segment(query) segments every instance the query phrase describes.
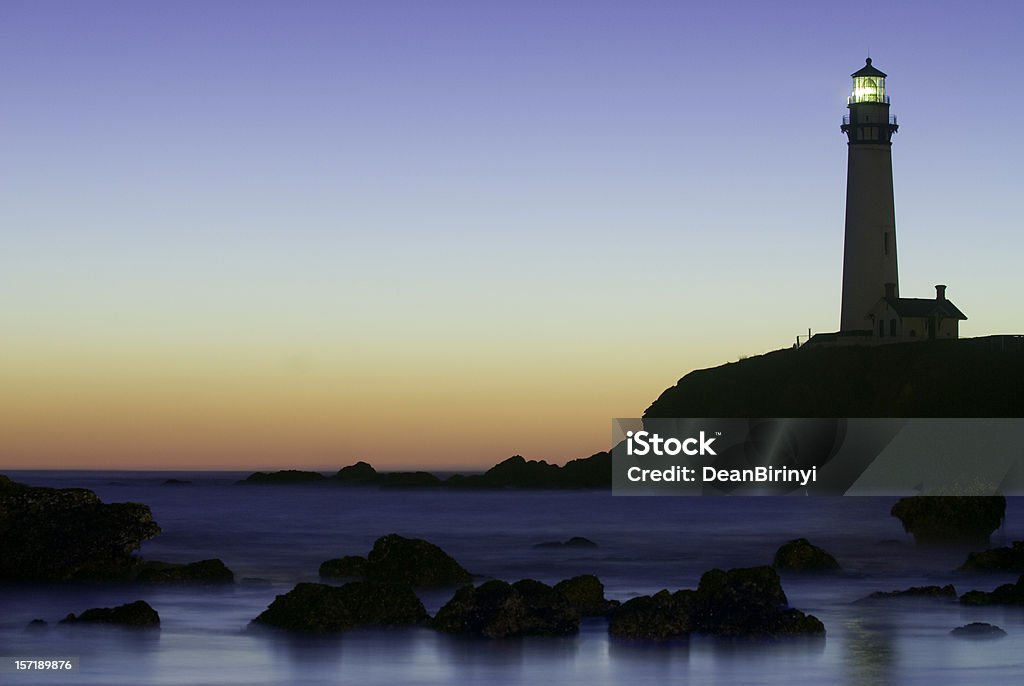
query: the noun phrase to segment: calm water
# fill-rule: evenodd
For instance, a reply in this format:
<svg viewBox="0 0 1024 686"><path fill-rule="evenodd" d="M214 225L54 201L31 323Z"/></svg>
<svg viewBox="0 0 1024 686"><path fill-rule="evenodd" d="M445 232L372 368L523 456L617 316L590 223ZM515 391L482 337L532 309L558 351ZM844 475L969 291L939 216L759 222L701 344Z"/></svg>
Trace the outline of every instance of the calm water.
<svg viewBox="0 0 1024 686"><path fill-rule="evenodd" d="M31 485L92 488L107 502L132 501L148 503L164 532L140 551L146 558L184 562L220 556L241 581L231 588L95 586L0 586L0 655L80 657L80 671L59 675L0 674L2 683L109 684L624 684L790 684L797 679L813 684L966 684L1019 682L1024 676L1024 609L962 608L955 603L899 601L867 606L850 604L873 591L953 582L959 590L990 589L1015 577L969 575L952 571L966 556L963 550L920 550L888 513L892 498L629 498L589 492L456 493L421 491L384 491L308 486L241 487L233 484L242 474L9 472L14 479ZM610 597L623 600L665 588L693 587L706 569L769 563L778 545L801 535L833 552L846 570L839 578L783 578L790 604L822 618L828 632L827 640L753 644L697 638L660 646L609 639L605 620L587 620L573 638L490 641L458 639L423 629L354 632L323 640L246 630L248 622L298 581L316 581L320 562L347 554L366 555L376 537L393 532L435 541L476 575L511 580L528 577L551 583L580 573L597 573ZM54 627L65 614L142 598L161 613L162 630L140 634L109 628ZM998 624L1010 635L997 641L963 641L948 636L950 629L975 620ZM1006 527L995 534L994 545L1024 538L1024 503L1011 498ZM585 535L601 547L581 550L536 550L534 543ZM428 611L434 612L451 594L447 591L422 594ZM34 617L51 622L46 634L28 634L23 628ZM162 485L168 476L194 481L186 486Z"/></svg>

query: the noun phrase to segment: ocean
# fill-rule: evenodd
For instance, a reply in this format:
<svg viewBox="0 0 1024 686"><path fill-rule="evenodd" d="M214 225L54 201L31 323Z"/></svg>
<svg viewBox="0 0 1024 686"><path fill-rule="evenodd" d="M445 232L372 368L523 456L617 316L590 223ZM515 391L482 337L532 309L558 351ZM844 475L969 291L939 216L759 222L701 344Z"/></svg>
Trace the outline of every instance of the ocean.
<svg viewBox="0 0 1024 686"><path fill-rule="evenodd" d="M866 604L852 602L873 592L952 582L959 592L991 589L1017 575L956 572L968 550L918 547L889 513L894 497L618 497L594 491L508 491L382 490L316 485L237 486L244 472L7 472L8 477L28 485L91 488L106 502L136 501L149 505L164 533L144 544L139 554L148 559L184 563L218 556L236 573L237 584L225 587L124 585L120 584L0 585L0 656L79 658L77 671L66 673L2 673L0 682L15 684L464 684L749 684L968 684L1016 682L1024 676L1024 608L962 607L954 602L900 599ZM832 553L844 567L841 575L782 577L790 605L820 617L828 631L825 640L737 641L698 637L661 644L609 638L605 619L585 619L577 636L488 641L451 637L427 629L363 630L319 638L247 629L248 622L299 581L318 581L318 565L326 559L368 552L376 538L391 533L426 539L442 547L479 578L534 579L549 583L588 572L600 576L609 598L622 600L663 589L693 588L706 570L770 564L776 549L787 540L803 536ZM162 617L160 631L133 632L109 627L56 626L59 618L93 607L108 607L140 599L150 603ZM993 546L1024 538L1024 499L1010 498L1005 526L993 535ZM950 629L974 621L997 623L1008 635L999 640L973 641L950 637ZM581 535L599 544L596 548L533 548L536 543L562 540ZM428 611L434 613L451 595L451 589L420 593ZM38 617L50 623L45 632L25 632L26 623ZM165 485L167 478L192 481L186 485Z"/></svg>

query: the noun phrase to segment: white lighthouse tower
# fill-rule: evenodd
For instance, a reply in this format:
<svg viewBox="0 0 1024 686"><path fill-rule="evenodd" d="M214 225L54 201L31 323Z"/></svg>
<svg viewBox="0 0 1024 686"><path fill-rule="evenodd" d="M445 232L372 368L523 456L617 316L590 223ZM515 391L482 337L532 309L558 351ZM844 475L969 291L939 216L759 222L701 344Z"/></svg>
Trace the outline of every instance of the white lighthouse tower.
<svg viewBox="0 0 1024 686"><path fill-rule="evenodd" d="M898 129L895 117L890 115L889 99L885 91L886 74L872 65L872 60L868 58L864 67L853 73L853 91L848 100L849 115L844 116L841 130L848 136L848 167L840 331L845 332L873 332L875 326L872 312L881 298L899 298L899 290L891 149L891 137Z"/></svg>

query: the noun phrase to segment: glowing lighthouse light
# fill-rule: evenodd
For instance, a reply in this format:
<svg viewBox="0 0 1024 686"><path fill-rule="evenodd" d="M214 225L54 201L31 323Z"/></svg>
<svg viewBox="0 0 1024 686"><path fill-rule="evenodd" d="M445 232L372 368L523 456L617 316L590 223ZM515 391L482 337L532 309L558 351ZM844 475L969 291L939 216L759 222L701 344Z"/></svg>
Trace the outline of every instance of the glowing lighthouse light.
<svg viewBox="0 0 1024 686"><path fill-rule="evenodd" d="M848 103L874 102L881 103L887 102L885 94L885 74L871 65L871 59L867 58L865 67L853 75L853 91Z"/></svg>

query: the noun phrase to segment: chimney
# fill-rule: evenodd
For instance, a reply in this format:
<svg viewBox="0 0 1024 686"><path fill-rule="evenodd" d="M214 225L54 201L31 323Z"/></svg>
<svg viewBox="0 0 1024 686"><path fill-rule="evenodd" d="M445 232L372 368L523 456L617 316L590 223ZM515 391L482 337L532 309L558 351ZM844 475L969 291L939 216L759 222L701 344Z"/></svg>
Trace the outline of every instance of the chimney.
<svg viewBox="0 0 1024 686"><path fill-rule="evenodd" d="M896 298L895 293L896 284L888 281L885 285L885 295L886 299L892 299Z"/></svg>
<svg viewBox="0 0 1024 686"><path fill-rule="evenodd" d="M945 295L946 285L940 285L935 285L936 293L936 301L945 301Z"/></svg>

